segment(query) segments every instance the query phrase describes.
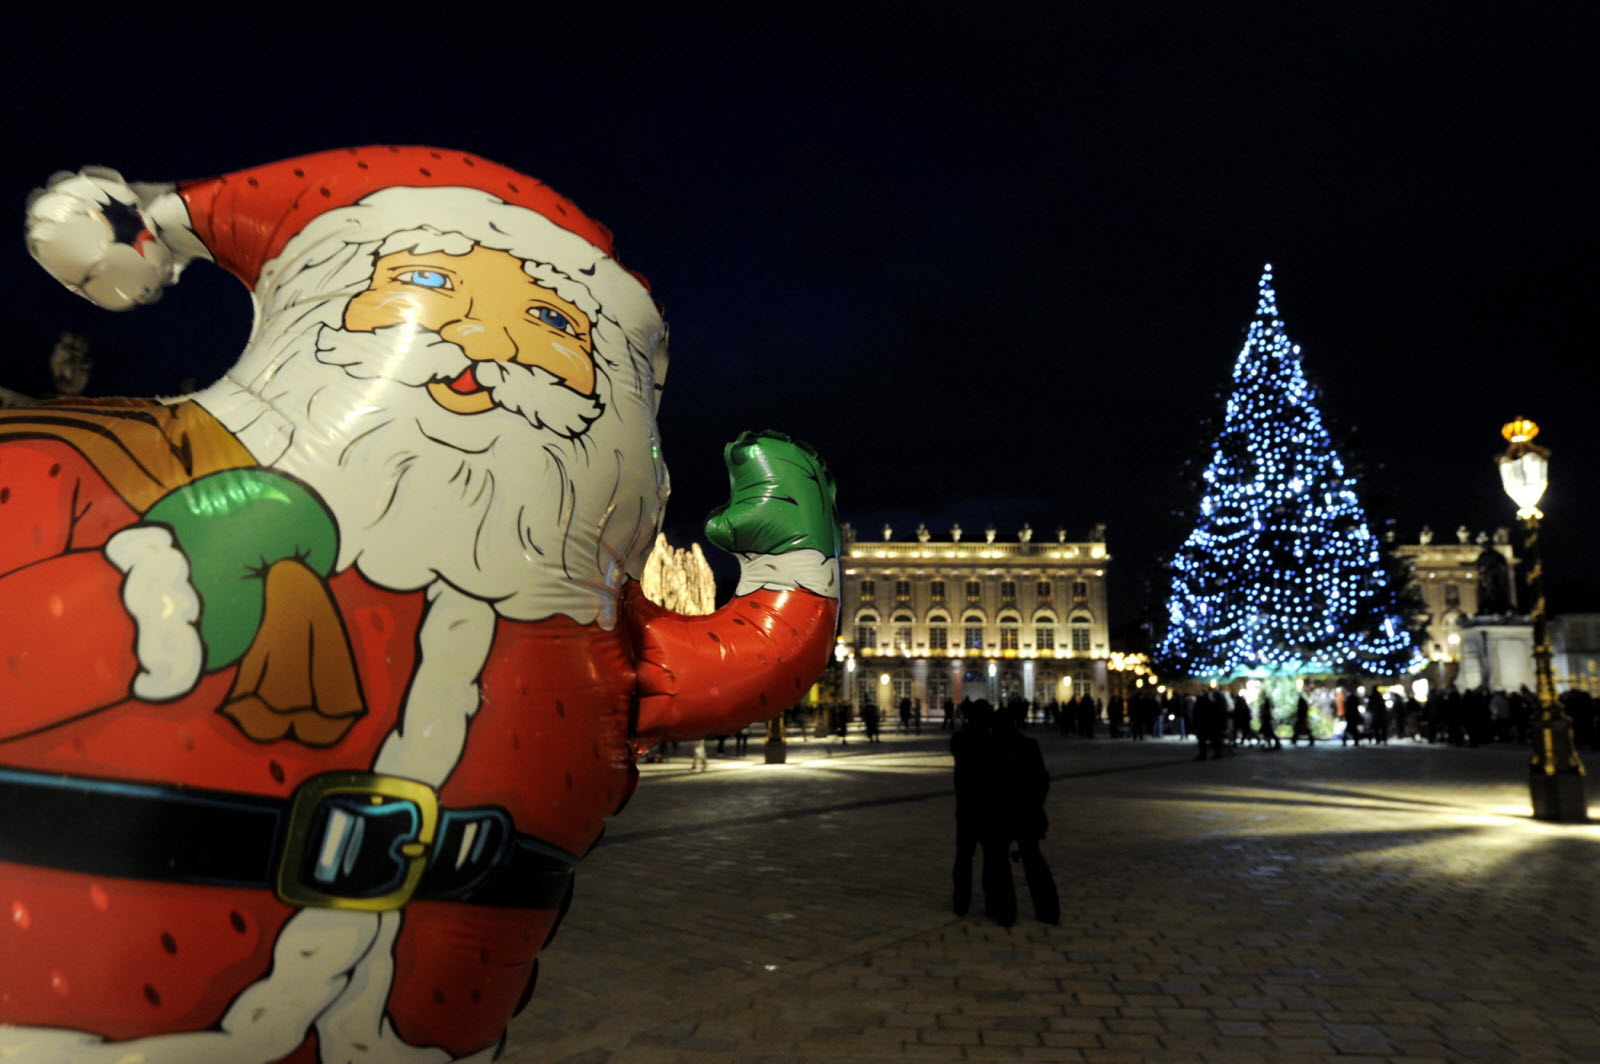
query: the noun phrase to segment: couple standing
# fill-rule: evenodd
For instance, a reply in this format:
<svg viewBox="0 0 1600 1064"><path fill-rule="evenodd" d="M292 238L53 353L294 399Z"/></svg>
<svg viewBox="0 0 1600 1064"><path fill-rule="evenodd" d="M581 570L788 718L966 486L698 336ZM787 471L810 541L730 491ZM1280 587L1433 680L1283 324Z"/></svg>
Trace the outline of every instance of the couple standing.
<svg viewBox="0 0 1600 1064"><path fill-rule="evenodd" d="M1021 734L1019 716L1007 709L996 710L985 700L962 702L963 725L950 739L954 761L957 831L957 851L953 871L953 911L962 916L970 908L973 859L978 848L983 848L982 881L986 914L1005 927L1016 921L1017 904L1008 857L1013 843L1027 882L1036 917L1046 923L1059 923L1060 909L1055 882L1038 846L1049 824L1043 807L1050 780L1037 742Z"/></svg>

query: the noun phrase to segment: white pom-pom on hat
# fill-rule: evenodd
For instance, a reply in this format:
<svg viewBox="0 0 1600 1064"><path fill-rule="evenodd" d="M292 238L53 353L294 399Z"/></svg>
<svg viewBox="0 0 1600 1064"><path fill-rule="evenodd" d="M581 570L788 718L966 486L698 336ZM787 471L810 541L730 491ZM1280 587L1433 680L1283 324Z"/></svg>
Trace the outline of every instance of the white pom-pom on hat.
<svg viewBox="0 0 1600 1064"><path fill-rule="evenodd" d="M128 185L116 171L88 166L77 173L58 173L29 199L27 210L27 240L30 253L49 273L67 287L106 309L121 310L158 301L163 287L173 284L191 255L175 249L161 239L158 216L178 203L171 185Z"/></svg>

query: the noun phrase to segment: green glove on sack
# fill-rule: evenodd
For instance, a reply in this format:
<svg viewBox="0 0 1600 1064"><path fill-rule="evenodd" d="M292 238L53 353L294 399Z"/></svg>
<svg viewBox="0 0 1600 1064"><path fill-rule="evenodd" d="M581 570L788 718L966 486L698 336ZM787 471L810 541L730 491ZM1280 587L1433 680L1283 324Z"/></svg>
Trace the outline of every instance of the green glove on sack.
<svg viewBox="0 0 1600 1064"><path fill-rule="evenodd" d="M200 633L206 652L205 670L214 671L237 661L247 652L260 626L264 607L264 575L272 563L295 558L324 578L331 572L339 553L336 521L317 495L299 481L268 469L248 468L221 471L196 480L165 495L146 512L142 521L167 526L190 565L191 580L201 600Z"/></svg>

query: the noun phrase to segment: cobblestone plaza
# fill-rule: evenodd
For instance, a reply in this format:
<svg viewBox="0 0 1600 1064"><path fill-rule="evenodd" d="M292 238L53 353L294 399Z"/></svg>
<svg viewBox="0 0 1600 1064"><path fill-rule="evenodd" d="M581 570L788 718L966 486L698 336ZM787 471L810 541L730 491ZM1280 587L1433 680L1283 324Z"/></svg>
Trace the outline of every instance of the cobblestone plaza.
<svg viewBox="0 0 1600 1064"><path fill-rule="evenodd" d="M1301 747L1194 763L1192 743L1068 740L1035 728L1053 775L1046 850L1062 893L1062 926L1034 923L1019 875L1021 920L1010 930L949 910L953 817L947 735L889 736L882 744L791 743L788 765L762 765L758 741L744 758L713 756L709 772L688 773L688 755L646 767L639 792L580 871L574 907L543 962L539 989L511 1031L509 1062L750 1064L801 1061L1448 1061L1474 1059L1600 1060L1600 887L1595 886L1600 825L1552 826L1529 818L1524 750L1509 747L1457 748L1401 743L1379 748Z"/></svg>

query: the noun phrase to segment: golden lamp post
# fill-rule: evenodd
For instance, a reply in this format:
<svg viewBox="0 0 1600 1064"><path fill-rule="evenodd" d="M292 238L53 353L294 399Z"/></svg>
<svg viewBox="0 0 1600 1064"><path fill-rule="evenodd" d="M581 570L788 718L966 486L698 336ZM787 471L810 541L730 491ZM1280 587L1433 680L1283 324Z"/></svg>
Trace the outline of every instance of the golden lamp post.
<svg viewBox="0 0 1600 1064"><path fill-rule="evenodd" d="M1532 739L1529 773L1530 793L1535 819L1571 823L1587 821L1584 769L1573 742L1571 723L1557 700L1551 668L1542 567L1538 543L1542 514L1537 505L1548 484L1549 450L1531 442L1540 429L1528 419L1516 419L1500 430L1510 446L1497 459L1504 489L1519 508L1517 512L1525 527L1524 550L1531 603L1530 616L1533 627L1533 652L1539 708Z"/></svg>

